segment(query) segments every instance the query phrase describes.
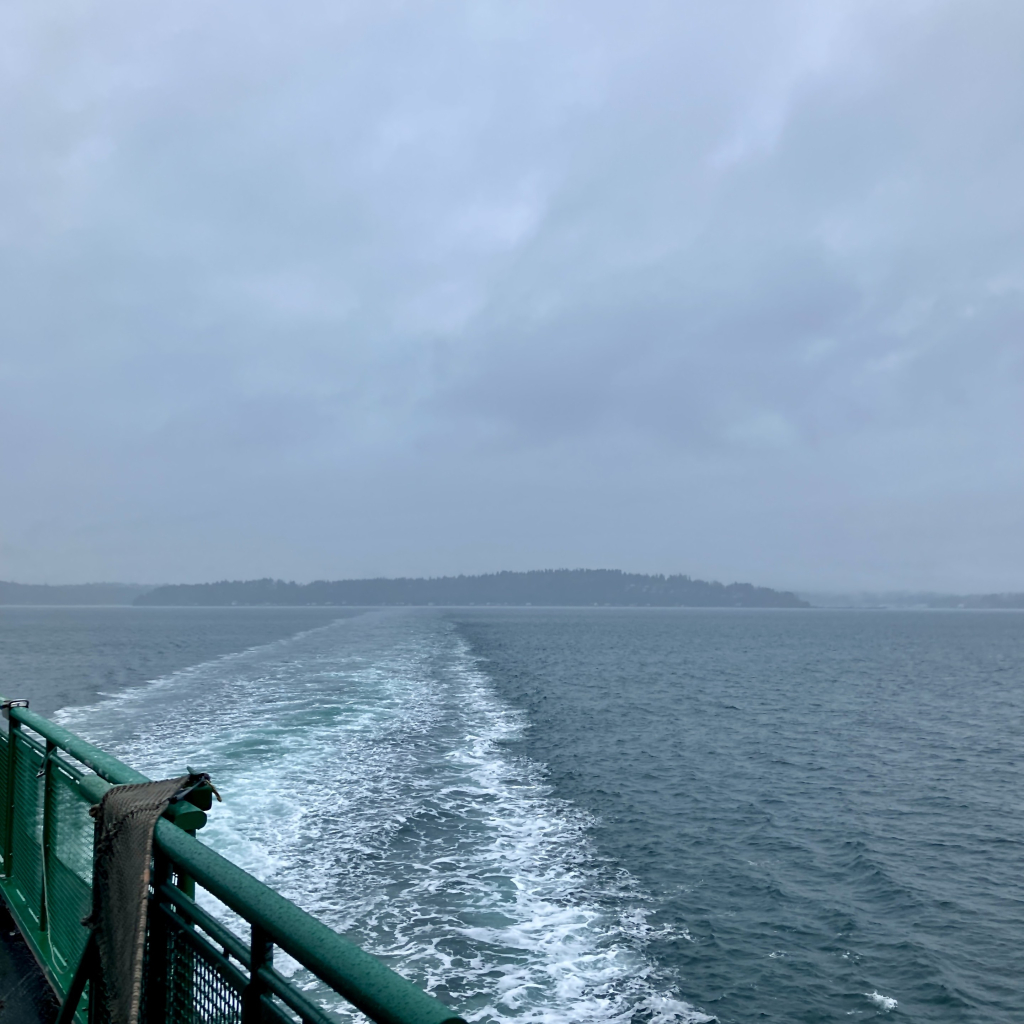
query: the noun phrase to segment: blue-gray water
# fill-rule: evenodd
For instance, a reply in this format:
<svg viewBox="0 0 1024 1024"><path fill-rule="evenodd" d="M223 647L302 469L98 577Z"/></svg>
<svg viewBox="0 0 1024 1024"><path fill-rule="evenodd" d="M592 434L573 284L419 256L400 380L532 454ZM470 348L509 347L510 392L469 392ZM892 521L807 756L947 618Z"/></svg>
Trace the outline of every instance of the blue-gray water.
<svg viewBox="0 0 1024 1024"><path fill-rule="evenodd" d="M206 830L206 840L478 1019L530 1021L853 1021L1016 1022L1024 1018L1024 827L1021 820L1024 616L1011 613L779 612L640 610L416 610L372 612L324 625L328 610L102 610L87 627L62 610L0 610L0 663L5 691L10 667L62 682L63 721L153 775L199 763L213 772L226 798ZM160 679L144 682L114 663L129 650L137 666L162 666ZM76 694L71 681L77 658L92 683ZM110 696L96 699L101 678L113 679Z"/></svg>

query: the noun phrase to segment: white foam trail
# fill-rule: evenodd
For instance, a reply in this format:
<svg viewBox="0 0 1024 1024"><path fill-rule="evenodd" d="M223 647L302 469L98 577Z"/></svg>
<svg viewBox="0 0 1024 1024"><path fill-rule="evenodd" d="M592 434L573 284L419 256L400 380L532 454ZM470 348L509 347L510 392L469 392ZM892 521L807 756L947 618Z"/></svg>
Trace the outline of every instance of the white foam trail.
<svg viewBox="0 0 1024 1024"><path fill-rule="evenodd" d="M898 1006L898 1001L894 998L883 995L875 991L868 993L864 995L875 1005L887 1012L891 1011Z"/></svg>
<svg viewBox="0 0 1024 1024"><path fill-rule="evenodd" d="M220 659L59 716L68 725L154 777L180 772L186 762L210 771L225 797L201 836L207 842L302 906L460 1008L472 1020L547 1022L694 1022L714 1020L679 1000L645 954L649 900L629 876L602 864L588 838L591 821L577 808L552 796L541 766L508 751L525 726L522 715L502 702L453 627L438 615L383 613L351 619L227 659ZM344 1007L300 972L296 978L345 1019Z"/></svg>

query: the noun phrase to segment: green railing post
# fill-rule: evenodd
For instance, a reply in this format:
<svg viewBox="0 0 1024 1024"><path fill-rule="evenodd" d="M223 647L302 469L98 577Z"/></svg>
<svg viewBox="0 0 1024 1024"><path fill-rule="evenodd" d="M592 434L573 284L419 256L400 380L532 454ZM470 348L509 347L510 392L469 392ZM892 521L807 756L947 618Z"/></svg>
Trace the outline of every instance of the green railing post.
<svg viewBox="0 0 1024 1024"><path fill-rule="evenodd" d="M94 973L97 960L97 950L95 936L90 935L63 999L55 1024L72 1024L78 1014L81 1001L87 985L91 985L90 980ZM94 1021L95 1016L92 1010L93 1001L90 1000L88 1014L90 1024Z"/></svg>
<svg viewBox="0 0 1024 1024"><path fill-rule="evenodd" d="M3 848L3 873L9 879L12 875L12 863L15 781L16 755L16 730L20 729L20 723L10 715L10 708L5 708L3 714L8 723L7 740L7 770L5 804L5 830Z"/></svg>
<svg viewBox="0 0 1024 1024"><path fill-rule="evenodd" d="M251 928L250 959L250 979L242 994L242 1024L263 1024L264 1019L263 1008L263 997L269 994L269 990L259 973L263 967L271 967L273 959L273 942L263 929L254 924Z"/></svg>
<svg viewBox="0 0 1024 1024"><path fill-rule="evenodd" d="M149 925L147 968L145 983L147 1024L166 1024L169 929L167 925L167 919L161 905L163 901L160 888L171 881L171 864L162 852L155 850L152 878L153 894L151 898L148 917Z"/></svg>
<svg viewBox="0 0 1024 1024"><path fill-rule="evenodd" d="M48 927L48 902L49 898L48 887L51 838L51 821L50 804L52 796L51 765L51 756L57 748L51 740L46 740L45 751L42 768L43 782L42 809L43 821L42 832L41 867L42 877L39 926L40 931L46 931Z"/></svg>
<svg viewBox="0 0 1024 1024"><path fill-rule="evenodd" d="M87 963L88 972L87 977L88 987L87 1020L88 1024L108 1024L108 1015L103 1012L103 1003L106 997L103 987L104 982L95 920L90 928L89 944L86 948L87 952L91 948L93 954L89 962L84 961L85 954L83 951L83 962ZM101 816L95 815L92 824L92 876L95 880L96 856L102 831ZM90 913L90 920L94 915L94 903Z"/></svg>

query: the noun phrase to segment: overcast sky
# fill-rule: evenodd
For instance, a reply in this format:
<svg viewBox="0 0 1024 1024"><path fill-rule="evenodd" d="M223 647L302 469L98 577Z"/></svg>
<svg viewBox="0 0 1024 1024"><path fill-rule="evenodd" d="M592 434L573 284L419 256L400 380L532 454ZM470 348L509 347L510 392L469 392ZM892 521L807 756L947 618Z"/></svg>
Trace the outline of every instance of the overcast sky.
<svg viewBox="0 0 1024 1024"><path fill-rule="evenodd" d="M388 2L212 0L7 0L0 12L0 578L29 582L138 581L421 575L548 567L610 567L797 588L1024 589L1024 4L1017 0L769 0Z"/></svg>

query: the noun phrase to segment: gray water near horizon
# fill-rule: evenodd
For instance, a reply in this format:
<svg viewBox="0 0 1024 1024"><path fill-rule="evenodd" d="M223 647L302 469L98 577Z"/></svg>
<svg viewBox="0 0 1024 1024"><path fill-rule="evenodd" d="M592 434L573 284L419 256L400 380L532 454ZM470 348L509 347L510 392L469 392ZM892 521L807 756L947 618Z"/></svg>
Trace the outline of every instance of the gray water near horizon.
<svg viewBox="0 0 1024 1024"><path fill-rule="evenodd" d="M325 624L253 609L193 609L197 658L125 687L72 693L58 719L152 776L177 773L187 761L211 770L224 796L202 838L477 1021L858 1021L1011 1022L1024 1017L1021 940L1024 911L1021 738L1024 730L1024 617L1015 613L517 609L379 610ZM83 631L56 617L25 630L15 616L0 614L0 669L7 675L11 650L22 674L59 652L67 664L121 657L102 632L135 637L136 659L158 664L160 618L125 609ZM165 609L177 661L187 661L188 625ZM216 653L211 650L207 621L220 621Z"/></svg>
<svg viewBox="0 0 1024 1024"><path fill-rule="evenodd" d="M208 660L266 644L358 613L340 608L158 608L115 606L5 606L0 606L0 692L7 699L29 699L32 710L48 716L63 707L94 702L106 694L118 692Z"/></svg>

